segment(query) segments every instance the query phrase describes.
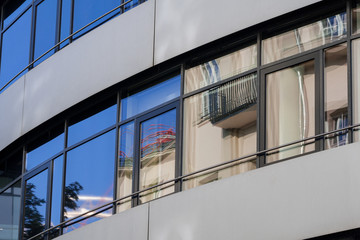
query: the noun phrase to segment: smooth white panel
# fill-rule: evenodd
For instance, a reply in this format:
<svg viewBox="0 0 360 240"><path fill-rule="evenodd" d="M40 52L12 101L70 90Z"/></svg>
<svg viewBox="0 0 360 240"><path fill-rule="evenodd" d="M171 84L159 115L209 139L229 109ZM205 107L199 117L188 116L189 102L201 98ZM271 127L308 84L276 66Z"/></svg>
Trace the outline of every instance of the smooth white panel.
<svg viewBox="0 0 360 240"><path fill-rule="evenodd" d="M48 119L79 102L96 93L153 65L154 8L154 0L150 0L110 21L77 40L54 55L42 63L26 75L25 104L23 130L27 132Z"/></svg>
<svg viewBox="0 0 360 240"><path fill-rule="evenodd" d="M190 50L217 39L275 17L319 1L320 0L256 0L252 1L246 0L223 0L219 1L215 0L156 0L155 47L155 64L157 64Z"/></svg>
<svg viewBox="0 0 360 240"><path fill-rule="evenodd" d="M4 92L0 94L0 129L0 151L4 148L19 137L21 136L21 131L23 115L24 86L24 76L23 76L7 88Z"/></svg>
<svg viewBox="0 0 360 240"><path fill-rule="evenodd" d="M191 240L271 239L277 240L302 239L350 229L360 227L360 176L359 172L360 166L360 143L355 143L350 145L302 157L259 169L163 198L150 202L150 235L149 240L178 240L182 239Z"/></svg>
<svg viewBox="0 0 360 240"><path fill-rule="evenodd" d="M116 239L133 240L146 240L148 232L148 203L140 206L112 216L93 223L61 236L55 239L62 240L78 240L82 239L91 240L112 240Z"/></svg>

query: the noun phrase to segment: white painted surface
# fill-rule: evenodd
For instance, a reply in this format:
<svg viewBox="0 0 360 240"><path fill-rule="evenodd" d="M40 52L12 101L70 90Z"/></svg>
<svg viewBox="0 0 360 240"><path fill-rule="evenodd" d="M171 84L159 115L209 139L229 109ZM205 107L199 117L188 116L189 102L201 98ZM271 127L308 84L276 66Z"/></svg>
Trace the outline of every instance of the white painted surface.
<svg viewBox="0 0 360 240"><path fill-rule="evenodd" d="M360 176L359 172L360 166L360 143L355 143L347 146L310 155L266 167L196 188L151 202L150 205L149 240L193 240L270 239L279 240L302 239L350 229L360 227Z"/></svg>
<svg viewBox="0 0 360 240"><path fill-rule="evenodd" d="M4 148L9 144L21 136L21 130L23 111L24 90L25 76L22 77L9 86L4 92L0 94L0 150Z"/></svg>
<svg viewBox="0 0 360 240"><path fill-rule="evenodd" d="M155 64L157 64L202 45L235 32L297 9L320 1L318 0L299 0L295 1L283 0L255 0L251 1L225 0L220 1L216 0L156 0L155 47Z"/></svg>
<svg viewBox="0 0 360 240"><path fill-rule="evenodd" d="M153 65L154 5L154 0L150 0L101 26L66 47L42 63L26 75L26 84L24 110L23 132L24 134L40 124L84 99Z"/></svg>
<svg viewBox="0 0 360 240"><path fill-rule="evenodd" d="M62 240L78 240L82 239L91 240L112 240L116 239L133 240L143 240L147 239L148 229L148 203L140 206L112 216L93 223L71 232L61 236L55 239Z"/></svg>

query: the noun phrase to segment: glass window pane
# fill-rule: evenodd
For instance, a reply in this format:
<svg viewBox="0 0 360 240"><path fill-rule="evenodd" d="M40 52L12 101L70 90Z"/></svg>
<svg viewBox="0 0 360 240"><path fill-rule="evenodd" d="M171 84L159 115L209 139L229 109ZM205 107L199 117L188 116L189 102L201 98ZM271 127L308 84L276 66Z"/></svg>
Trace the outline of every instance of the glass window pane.
<svg viewBox="0 0 360 240"><path fill-rule="evenodd" d="M184 174L186 174L227 161L235 159L249 154L256 153L256 146L257 92L257 76L253 74L224 84L220 86L187 98L184 103L184 131L183 168ZM184 186L186 189L194 187L256 168L255 162L250 162L241 166L235 166L228 170L214 173L210 178L206 175L200 177L188 182Z"/></svg>
<svg viewBox="0 0 360 240"><path fill-rule="evenodd" d="M25 0L27 1L21 0L18 0L14 1L8 1L4 7L4 16L3 27L5 28L21 14L32 2L32 0Z"/></svg>
<svg viewBox="0 0 360 240"><path fill-rule="evenodd" d="M50 227L56 226L56 225L60 224L60 218L62 189L63 169L63 156L61 156L53 160L53 176L52 195L51 210L51 214ZM54 237L56 236L60 233L58 232L53 231L51 235Z"/></svg>
<svg viewBox="0 0 360 240"><path fill-rule="evenodd" d="M117 184L118 188L117 199L128 195L132 193L132 183L133 169L134 147L134 123L131 122L120 127L119 140L118 178ZM120 202L117 209L118 211L122 211L131 208L131 198L125 200Z"/></svg>
<svg viewBox="0 0 360 240"><path fill-rule="evenodd" d="M352 19L353 27L352 31L353 29L353 34L357 34L360 33L360 3L358 0L355 6L352 10Z"/></svg>
<svg viewBox="0 0 360 240"><path fill-rule="evenodd" d="M71 119L70 123L71 125L68 130L68 145L70 146L110 126L116 123L116 110L117 112L116 105L112 105L112 106L105 109L92 109L92 111L85 114L81 114L79 117Z"/></svg>
<svg viewBox="0 0 360 240"><path fill-rule="evenodd" d="M185 75L185 93L187 93L220 81L234 76L247 71L256 67L257 65L257 48L255 44L246 48L237 51L232 53L210 61L195 67L186 70Z"/></svg>
<svg viewBox="0 0 360 240"><path fill-rule="evenodd" d="M353 84L352 88L353 108L353 124L359 124L360 122L360 66L360 39L359 39L352 41L352 78ZM360 141L360 136L359 132L360 128L356 128L355 130L356 130L354 134L354 141Z"/></svg>
<svg viewBox="0 0 360 240"><path fill-rule="evenodd" d="M347 72L347 47L345 43L337 46L330 48L325 51L325 116L325 132L340 129L348 126L348 95ZM340 132L337 134L326 136L325 147L327 149L339 146L344 145L348 142L348 134Z"/></svg>
<svg viewBox="0 0 360 240"><path fill-rule="evenodd" d="M129 96L121 100L121 120L124 120L145 111L171 100L179 96L180 94L180 80L181 78L179 74L178 76L172 78L139 92L129 92Z"/></svg>
<svg viewBox="0 0 360 240"><path fill-rule="evenodd" d="M120 5L120 0L104 0L100 1L96 0L74 0L74 17L73 30L74 32L85 26L87 24L111 10ZM120 12L119 8L118 10L112 13L100 20L93 24L89 27L74 36L77 37L92 29L107 20L114 16Z"/></svg>
<svg viewBox="0 0 360 240"><path fill-rule="evenodd" d="M55 45L56 22L57 10L57 0L45 0L36 7L36 24L35 39L34 56L34 60L43 54ZM50 52L40 60L35 63L35 66L50 56L55 52L53 50Z"/></svg>
<svg viewBox="0 0 360 240"><path fill-rule="evenodd" d="M46 205L47 199L47 190L48 174L48 170L46 170L26 181L25 203L24 226L23 230L24 238L27 239L45 230Z"/></svg>
<svg viewBox="0 0 360 240"><path fill-rule="evenodd" d="M28 65L29 61L30 41L31 17L31 9L25 12L10 28L3 33L2 41L1 61L0 84L0 88L2 87L24 68Z"/></svg>
<svg viewBox="0 0 360 240"><path fill-rule="evenodd" d="M69 219L113 200L114 167L115 153L115 130L112 130L68 152L67 159L65 195L65 219ZM112 214L101 214L96 216L97 220Z"/></svg>
<svg viewBox="0 0 360 240"><path fill-rule="evenodd" d="M2 230L0 232L0 239L14 240L18 240L19 230L20 213L21 189L21 182L19 181L2 193L0 195L0 226Z"/></svg>
<svg viewBox="0 0 360 240"><path fill-rule="evenodd" d="M142 0L132 0L132 1L126 4L125 5L125 11L127 11L139 5L141 3L146 1ZM127 2L129 0L123 0L123 2Z"/></svg>
<svg viewBox="0 0 360 240"><path fill-rule="evenodd" d="M60 41L61 41L68 37L71 33L70 27L71 17L71 4L72 0L62 0L61 19L61 24ZM62 48L68 44L69 42L69 40L68 40L63 43L59 46Z"/></svg>
<svg viewBox="0 0 360 240"><path fill-rule="evenodd" d="M346 13L342 13L322 20L284 33L264 40L263 42L263 48L262 63L265 64L273 62L320 46L342 39L346 37L347 29L346 19L347 17Z"/></svg>
<svg viewBox="0 0 360 240"><path fill-rule="evenodd" d="M175 176L175 159L176 137L176 108L163 114L143 122L140 127L141 135L140 143L141 147L140 152L140 190L142 190L174 178ZM167 187L165 185L145 192L141 194L140 201L143 203L173 192L174 188L173 186Z"/></svg>
<svg viewBox="0 0 360 240"><path fill-rule="evenodd" d="M314 61L311 61L292 67L287 68L274 73L266 75L266 137L267 149L315 135L315 84ZM307 142L303 142L292 146L269 153L267 157L267 163L301 154L314 150L314 145Z"/></svg>
<svg viewBox="0 0 360 240"><path fill-rule="evenodd" d="M22 171L22 151L18 151L7 159L1 159L0 162L0 189L4 188L7 184L9 184L19 176L21 175Z"/></svg>
<svg viewBox="0 0 360 240"><path fill-rule="evenodd" d="M47 160L51 157L63 150L64 146L64 135L62 126L47 132L42 136L28 146L27 150L26 161L26 170L29 170Z"/></svg>

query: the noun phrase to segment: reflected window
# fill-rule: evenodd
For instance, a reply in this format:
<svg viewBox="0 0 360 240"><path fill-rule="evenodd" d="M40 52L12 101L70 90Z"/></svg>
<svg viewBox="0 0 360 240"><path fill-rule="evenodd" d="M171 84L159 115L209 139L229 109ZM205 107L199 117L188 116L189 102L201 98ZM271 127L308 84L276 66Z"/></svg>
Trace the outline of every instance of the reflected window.
<svg viewBox="0 0 360 240"><path fill-rule="evenodd" d="M29 9L8 29L4 32L2 38L1 59L0 84L0 88L4 86L7 83L24 68L29 64L30 41L31 21L31 9ZM25 73L24 71L21 75Z"/></svg>
<svg viewBox="0 0 360 240"><path fill-rule="evenodd" d="M26 159L26 170L30 170L34 167L49 159L51 157L63 150L64 146L64 137L63 128L64 127L60 126L47 132L41 136L35 141L28 145Z"/></svg>
<svg viewBox="0 0 360 240"><path fill-rule="evenodd" d="M18 240L19 232L20 211L21 191L21 182L19 181L13 185L2 193L0 195L0 224L1 228L0 235L0 239L14 240Z"/></svg>
<svg viewBox="0 0 360 240"><path fill-rule="evenodd" d="M294 141L303 139L315 135L315 84L314 61L311 61L266 75L266 137L267 149L275 147ZM301 154L315 150L314 145L308 142L303 142L298 144L283 148L269 153L267 157L267 163Z"/></svg>
<svg viewBox="0 0 360 240"><path fill-rule="evenodd" d="M195 95L186 99L184 103L184 128L183 173L186 174L227 161L235 159L249 154L256 153L257 89L257 76L253 74L224 84L204 92ZM209 174L205 174L185 182L184 187L186 189L194 187L256 168L255 159L247 159L244 163L240 162L230 167Z"/></svg>
<svg viewBox="0 0 360 240"><path fill-rule="evenodd" d="M180 95L180 81L181 77L179 75L172 78L141 91L128 92L128 96L121 101L121 120L125 120L140 113L150 109L168 101L172 100Z"/></svg>
<svg viewBox="0 0 360 240"><path fill-rule="evenodd" d="M345 12L322 20L284 33L264 40L262 42L263 46L262 63L265 64L273 62L314 48L345 38L347 33L347 26L346 22L347 16Z"/></svg>
<svg viewBox="0 0 360 240"><path fill-rule="evenodd" d="M351 33L356 34L360 33L360 1L357 1L355 5L352 10L352 14L353 32Z"/></svg>
<svg viewBox="0 0 360 240"><path fill-rule="evenodd" d="M257 66L257 48L255 44L232 53L210 61L189 69L185 73L185 93L187 93L209 85L234 76L252 69Z"/></svg>
<svg viewBox="0 0 360 240"><path fill-rule="evenodd" d="M352 41L352 84L353 82L352 89L352 95L353 101L352 99L353 107L353 124L359 124L360 122L360 66L360 39L359 39ZM360 140L360 136L359 132L360 128L356 128L354 134L354 141L358 141Z"/></svg>
<svg viewBox="0 0 360 240"><path fill-rule="evenodd" d="M73 218L84 212L88 211L113 200L114 167L115 153L115 130L112 130L68 152L67 156L66 175L66 183L64 193L64 208L65 218L64 220ZM111 210L95 215L95 220L99 220L103 218L111 215L112 211ZM70 226L65 229L65 233L79 226L75 224ZM90 220L86 220L83 224L90 223Z"/></svg>
<svg viewBox="0 0 360 240"><path fill-rule="evenodd" d="M48 170L46 170L26 181L25 198L24 216L23 233L24 238L27 239L45 230L46 228L46 224L45 220L46 216L47 191L48 175Z"/></svg>
<svg viewBox="0 0 360 240"><path fill-rule="evenodd" d="M337 130L348 126L348 93L347 70L347 48L346 44L342 44L325 50L325 69L324 73L325 79L325 132ZM327 149L339 146L344 145L348 142L348 134L346 133L339 132L335 134L326 136L325 147Z"/></svg>
<svg viewBox="0 0 360 240"><path fill-rule="evenodd" d="M10 183L22 174L22 151L19 151L14 154L8 157L9 158L4 158L0 160L0 190Z"/></svg>

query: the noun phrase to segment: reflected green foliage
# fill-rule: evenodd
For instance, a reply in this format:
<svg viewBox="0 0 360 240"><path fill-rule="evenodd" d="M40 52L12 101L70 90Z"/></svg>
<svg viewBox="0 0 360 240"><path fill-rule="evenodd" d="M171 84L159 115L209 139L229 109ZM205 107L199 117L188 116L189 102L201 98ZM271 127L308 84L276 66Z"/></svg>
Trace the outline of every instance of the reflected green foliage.
<svg viewBox="0 0 360 240"><path fill-rule="evenodd" d="M79 207L77 203L77 202L79 199L78 194L83 190L83 186L78 182L76 181L72 183L65 187L65 191L64 194L65 200L64 204L65 208L64 211L65 219L67 219L66 215L67 211L67 209L75 210Z"/></svg>
<svg viewBox="0 0 360 240"><path fill-rule="evenodd" d="M45 227L43 223L44 223L44 215L43 217L37 208L41 206L45 203L45 199L41 199L36 196L35 193L36 186L35 185L31 183L27 183L26 188L25 210L24 231L24 238L26 239L39 233L43 231L44 231Z"/></svg>

